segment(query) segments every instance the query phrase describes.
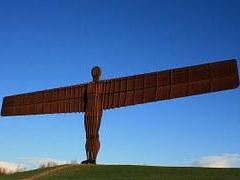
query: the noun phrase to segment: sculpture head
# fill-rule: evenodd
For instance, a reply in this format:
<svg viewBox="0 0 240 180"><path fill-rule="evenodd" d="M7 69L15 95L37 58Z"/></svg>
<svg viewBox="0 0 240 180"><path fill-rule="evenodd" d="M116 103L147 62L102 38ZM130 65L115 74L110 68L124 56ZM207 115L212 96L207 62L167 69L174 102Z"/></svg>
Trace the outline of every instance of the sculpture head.
<svg viewBox="0 0 240 180"><path fill-rule="evenodd" d="M100 80L101 71L101 68L98 66L96 66L92 68L91 72L93 79L94 83L95 82Z"/></svg>

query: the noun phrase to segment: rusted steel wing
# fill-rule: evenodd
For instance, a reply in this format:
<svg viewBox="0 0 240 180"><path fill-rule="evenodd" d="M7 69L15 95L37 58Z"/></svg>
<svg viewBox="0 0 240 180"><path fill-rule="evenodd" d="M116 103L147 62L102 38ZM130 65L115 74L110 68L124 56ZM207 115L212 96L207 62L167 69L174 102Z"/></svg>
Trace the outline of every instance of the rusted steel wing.
<svg viewBox="0 0 240 180"><path fill-rule="evenodd" d="M239 80L236 60L231 60L223 61L212 63L199 65L163 71L155 72L120 78L102 81L103 85L103 98L102 105L103 109L107 109L121 107L131 105L139 104L156 101L176 98L200 94L213 92L230 89L236 88L239 84Z"/></svg>
<svg viewBox="0 0 240 180"><path fill-rule="evenodd" d="M78 112L85 112L85 108L87 104L87 99L97 96L95 94L100 98L98 106L102 109L108 109L156 101L169 99L213 92L236 88L239 84L239 80L236 60L232 60L222 61L218 62L168 70L125 77L101 81L84 84L41 91L4 97L1 114L3 116L43 114ZM94 87L89 89L95 89L97 83L100 90L92 92L88 90L88 87L93 86Z"/></svg>
<svg viewBox="0 0 240 180"><path fill-rule="evenodd" d="M22 115L45 114L59 113L78 112L84 112L84 97L86 89L86 84L77 85L66 87L52 89L41 91L35 92L4 97L2 106L2 110L1 115L4 116Z"/></svg>

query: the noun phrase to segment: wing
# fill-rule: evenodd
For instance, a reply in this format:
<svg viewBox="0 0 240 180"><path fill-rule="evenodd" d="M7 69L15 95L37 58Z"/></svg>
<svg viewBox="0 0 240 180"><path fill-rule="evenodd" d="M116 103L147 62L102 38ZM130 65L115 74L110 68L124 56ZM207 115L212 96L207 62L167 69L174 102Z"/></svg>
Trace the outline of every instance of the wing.
<svg viewBox="0 0 240 180"><path fill-rule="evenodd" d="M3 116L23 115L40 114L65 113L72 112L84 112L84 99L86 88L86 84L77 85L73 86L58 88L35 92L4 97L3 102L1 114Z"/></svg>
<svg viewBox="0 0 240 180"><path fill-rule="evenodd" d="M102 81L103 85L103 100L102 105L103 109L107 109L139 104L156 101L188 96L219 91L224 90L231 89L235 88L239 86L239 80L237 68L237 63L235 59L231 60L223 61L212 63L193 66L182 68L143 74L132 76Z"/></svg>

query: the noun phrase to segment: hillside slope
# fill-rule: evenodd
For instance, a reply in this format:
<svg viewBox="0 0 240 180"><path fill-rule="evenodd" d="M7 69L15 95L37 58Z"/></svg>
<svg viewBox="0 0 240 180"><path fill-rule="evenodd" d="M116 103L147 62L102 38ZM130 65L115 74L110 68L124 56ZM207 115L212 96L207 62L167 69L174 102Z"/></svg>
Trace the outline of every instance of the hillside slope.
<svg viewBox="0 0 240 180"><path fill-rule="evenodd" d="M203 168L181 167L164 167L146 166L124 165L61 165L56 167L41 169L33 170L0 177L0 179L21 179L30 180L41 179L52 180L77 179L81 179L86 180L90 179L92 180L96 179L100 180L115 179L124 180L129 179L133 180L134 179L138 180L145 179L177 180L240 180L240 168Z"/></svg>

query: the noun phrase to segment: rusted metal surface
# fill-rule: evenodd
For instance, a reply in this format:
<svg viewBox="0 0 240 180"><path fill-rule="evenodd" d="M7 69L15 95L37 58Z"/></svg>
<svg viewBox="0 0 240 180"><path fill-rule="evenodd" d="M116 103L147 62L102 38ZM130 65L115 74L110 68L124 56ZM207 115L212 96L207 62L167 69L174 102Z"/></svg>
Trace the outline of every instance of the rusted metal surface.
<svg viewBox="0 0 240 180"><path fill-rule="evenodd" d="M83 84L79 85L72 86L53 89L17 95L4 97L3 101L2 112L2 116L21 115L47 114L59 113L80 112L84 112L84 97L87 85Z"/></svg>
<svg viewBox="0 0 240 180"><path fill-rule="evenodd" d="M52 89L30 93L16 95L4 97L1 114L3 116L24 115L45 114L60 113L81 112L85 112L84 122L86 133L86 148L87 160L82 163L95 163L100 146L99 137L99 131L103 110L150 102L189 96L237 88L239 85L239 80L236 60L232 59L232 60L223 61L169 70L143 74L125 77L106 80L100 80L101 70L98 66L92 69L93 82L66 87Z"/></svg>
<svg viewBox="0 0 240 180"><path fill-rule="evenodd" d="M200 65L157 72L150 73L127 77L108 80L103 81L103 109L107 109L120 107L151 102L182 97L200 94L207 93L236 88L239 84L239 80L236 60L229 60L220 62Z"/></svg>

